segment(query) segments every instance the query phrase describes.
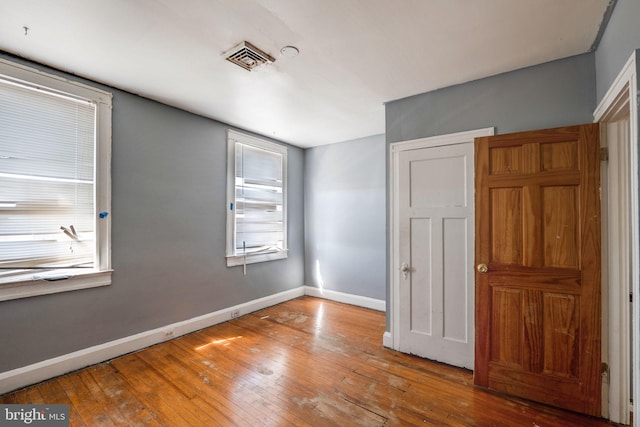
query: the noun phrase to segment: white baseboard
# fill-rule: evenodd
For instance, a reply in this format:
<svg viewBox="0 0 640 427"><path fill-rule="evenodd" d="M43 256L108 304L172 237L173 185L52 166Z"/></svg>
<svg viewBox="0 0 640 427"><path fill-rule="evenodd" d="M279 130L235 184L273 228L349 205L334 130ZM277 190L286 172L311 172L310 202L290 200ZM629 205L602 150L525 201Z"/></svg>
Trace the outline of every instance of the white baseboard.
<svg viewBox="0 0 640 427"><path fill-rule="evenodd" d="M305 291L305 295L321 298L371 309L386 312L386 301L372 298L350 294L308 286L304 286Z"/></svg>
<svg viewBox="0 0 640 427"><path fill-rule="evenodd" d="M389 331L385 331L383 335L383 346L390 349L393 349L393 338L390 332Z"/></svg>
<svg viewBox="0 0 640 427"><path fill-rule="evenodd" d="M243 315L302 296L306 294L306 287L301 287L279 293L197 317L95 346L2 373L0 373L0 394L2 394L98 363L135 351L211 326L228 321L232 318L231 313L238 310L237 315Z"/></svg>

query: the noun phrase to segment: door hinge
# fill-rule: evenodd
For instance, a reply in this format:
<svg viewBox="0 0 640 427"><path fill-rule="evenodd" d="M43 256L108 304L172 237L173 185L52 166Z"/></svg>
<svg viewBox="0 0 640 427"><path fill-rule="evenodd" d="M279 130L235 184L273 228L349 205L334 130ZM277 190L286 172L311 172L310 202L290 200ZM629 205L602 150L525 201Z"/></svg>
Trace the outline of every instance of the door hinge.
<svg viewBox="0 0 640 427"><path fill-rule="evenodd" d="M633 301L633 294L631 293L629 293L629 302L632 303Z"/></svg>
<svg viewBox="0 0 640 427"><path fill-rule="evenodd" d="M604 362L602 362L601 367L601 374L609 374L609 367L608 363Z"/></svg>
<svg viewBox="0 0 640 427"><path fill-rule="evenodd" d="M607 161L609 160L609 156L608 147L601 147L600 150L600 161Z"/></svg>

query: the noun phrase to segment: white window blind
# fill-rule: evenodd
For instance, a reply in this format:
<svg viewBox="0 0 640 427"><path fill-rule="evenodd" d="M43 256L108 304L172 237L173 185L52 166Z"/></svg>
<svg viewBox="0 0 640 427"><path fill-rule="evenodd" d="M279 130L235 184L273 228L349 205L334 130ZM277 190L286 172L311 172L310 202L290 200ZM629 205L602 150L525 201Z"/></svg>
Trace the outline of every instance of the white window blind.
<svg viewBox="0 0 640 427"><path fill-rule="evenodd" d="M95 87L54 75L0 58L0 301L109 285L111 281L110 217L111 199L110 161L111 157L111 120L112 94Z"/></svg>
<svg viewBox="0 0 640 427"><path fill-rule="evenodd" d="M230 131L229 136L229 175L232 180L229 189L230 196L229 207L229 225L227 255L231 259L228 265L238 265L240 260L248 263L286 257L286 147Z"/></svg>
<svg viewBox="0 0 640 427"><path fill-rule="evenodd" d="M95 177L96 105L92 102L33 85L26 84L0 78L0 268L0 275L15 274L20 269L93 268L96 254L95 223Z"/></svg>

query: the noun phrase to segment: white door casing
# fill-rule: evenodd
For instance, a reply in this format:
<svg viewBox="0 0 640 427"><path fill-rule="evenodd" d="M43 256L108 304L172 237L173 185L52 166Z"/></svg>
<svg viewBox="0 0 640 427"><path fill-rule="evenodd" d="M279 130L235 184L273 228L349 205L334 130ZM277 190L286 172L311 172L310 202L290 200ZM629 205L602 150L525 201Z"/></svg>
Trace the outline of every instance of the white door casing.
<svg viewBox="0 0 640 427"><path fill-rule="evenodd" d="M640 371L635 369L631 378L630 344L633 344L633 366L640 366L640 318L638 298L634 298L632 311L628 303L629 292L637 295L640 291L640 266L638 260L640 249L640 234L638 193L639 189L638 176L638 112L636 99L637 87L636 55L635 51L626 63L594 112L594 122L600 122L602 134L609 150L608 175L603 183L603 202L607 209L607 232L608 258L603 283L607 283L607 306L603 307L603 313L607 313L607 321L603 333L607 340L606 349L603 345L603 360L607 360L610 368L608 374L608 390L603 381L603 400L607 405L608 418L612 421L623 424L629 424L630 380L632 380L635 402L640 398ZM640 425L639 417L634 417L634 425ZM633 311L633 322L629 321ZM633 335L630 341L630 327Z"/></svg>
<svg viewBox="0 0 640 427"><path fill-rule="evenodd" d="M472 370L474 359L474 180L474 137L494 135L494 128L483 129L392 144L391 186L392 206L391 324L391 342L394 349Z"/></svg>

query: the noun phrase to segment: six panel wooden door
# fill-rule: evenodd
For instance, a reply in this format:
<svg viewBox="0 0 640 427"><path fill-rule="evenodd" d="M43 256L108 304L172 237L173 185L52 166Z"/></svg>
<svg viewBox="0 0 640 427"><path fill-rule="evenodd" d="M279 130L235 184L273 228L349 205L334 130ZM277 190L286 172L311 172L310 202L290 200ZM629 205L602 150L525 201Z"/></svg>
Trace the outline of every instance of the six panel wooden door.
<svg viewBox="0 0 640 427"><path fill-rule="evenodd" d="M596 416L601 414L601 344L599 152L598 124L586 125L477 138L475 150L476 172L476 346L474 380L476 384L525 398Z"/></svg>

